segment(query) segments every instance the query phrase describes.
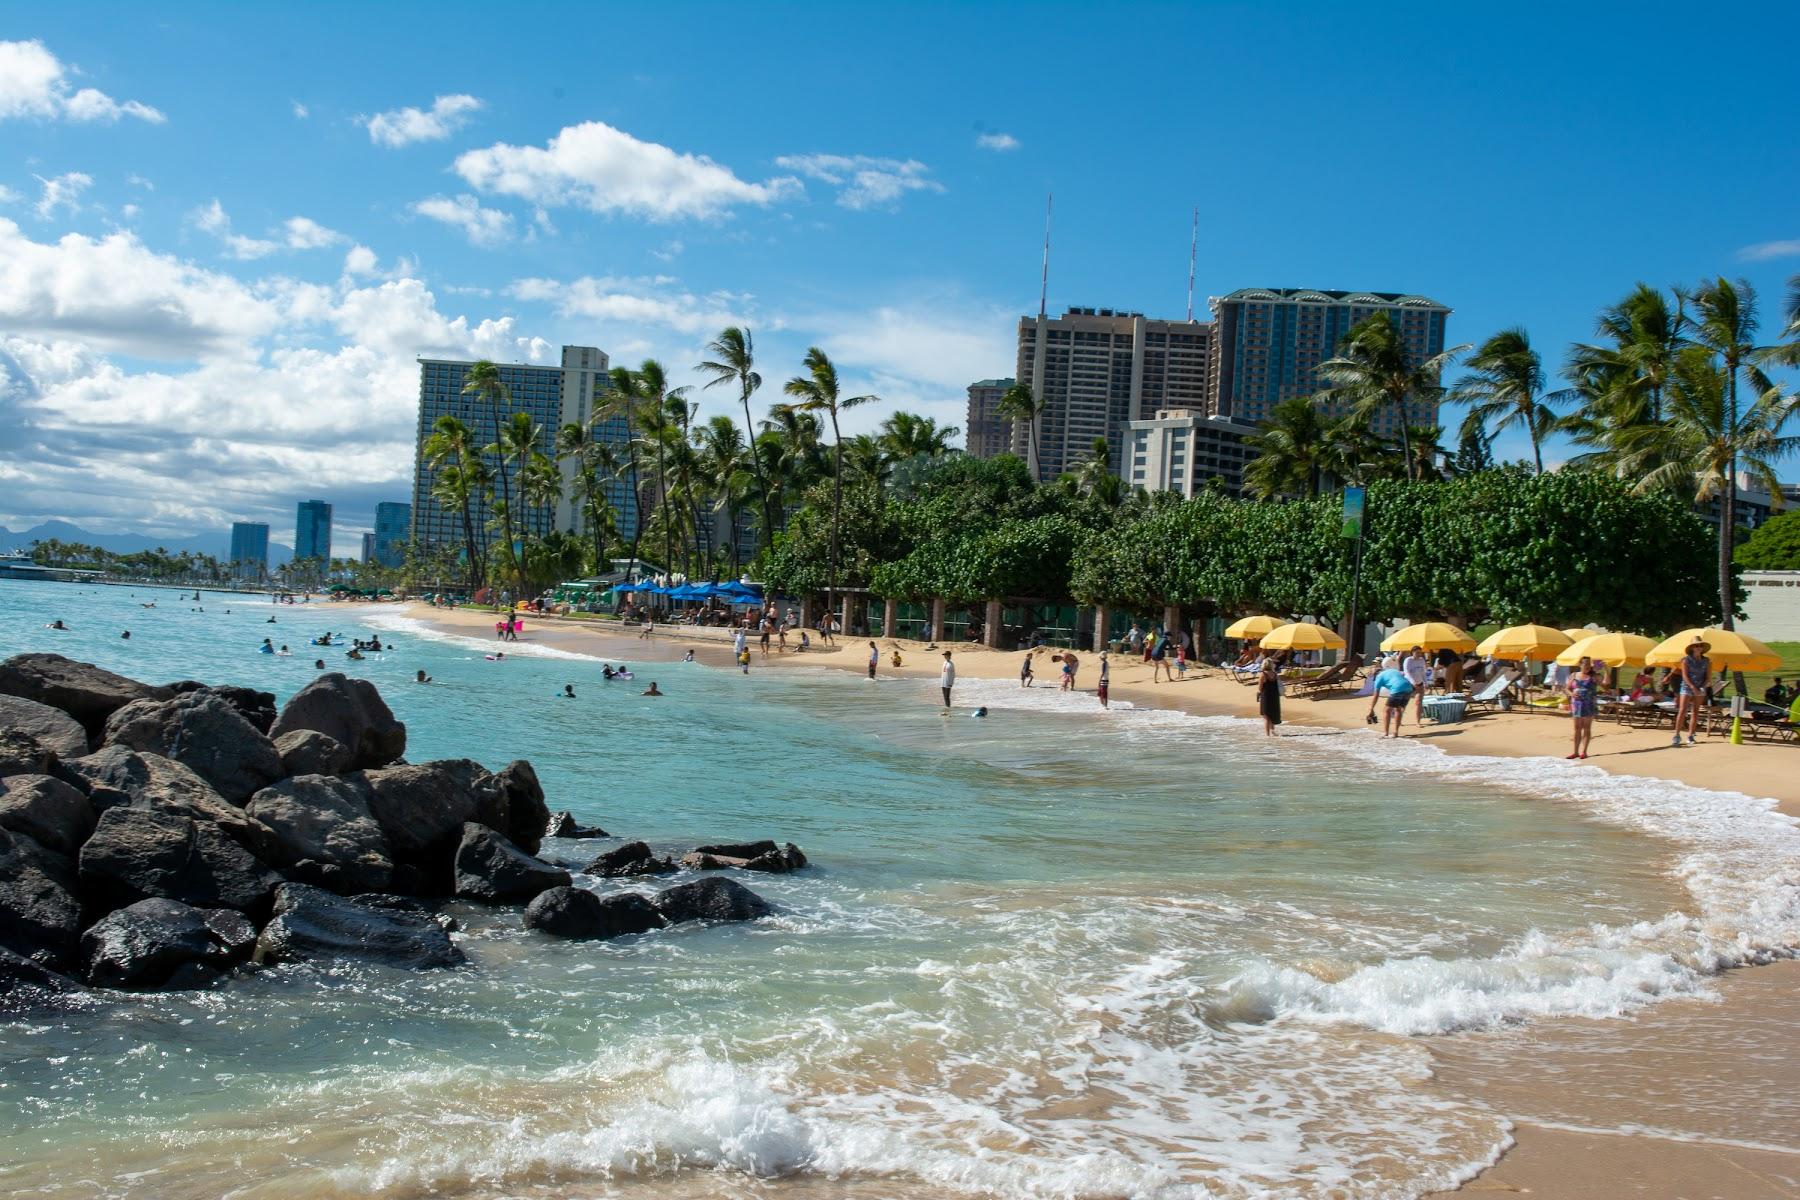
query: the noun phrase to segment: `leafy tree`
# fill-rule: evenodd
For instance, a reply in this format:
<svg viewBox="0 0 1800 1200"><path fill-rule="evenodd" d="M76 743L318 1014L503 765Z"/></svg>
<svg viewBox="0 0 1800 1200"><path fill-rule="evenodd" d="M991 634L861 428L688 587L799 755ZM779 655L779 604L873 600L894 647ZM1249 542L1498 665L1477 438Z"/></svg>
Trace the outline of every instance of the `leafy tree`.
<svg viewBox="0 0 1800 1200"><path fill-rule="evenodd" d="M1745 570L1800 570L1800 510L1791 510L1773 516L1751 532L1747 539L1734 550L1734 563Z"/></svg>

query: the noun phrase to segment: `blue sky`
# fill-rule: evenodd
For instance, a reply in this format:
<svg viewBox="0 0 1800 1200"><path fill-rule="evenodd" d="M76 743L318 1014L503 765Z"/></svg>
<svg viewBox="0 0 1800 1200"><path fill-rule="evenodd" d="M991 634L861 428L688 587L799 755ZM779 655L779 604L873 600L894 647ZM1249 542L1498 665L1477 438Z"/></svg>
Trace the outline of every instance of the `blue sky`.
<svg viewBox="0 0 1800 1200"><path fill-rule="evenodd" d="M1725 272L1756 284L1773 328L1785 279L1800 270L1800 166L1792 124L1793 5L1733 5L1729 23L1688 6L1292 5L885 5L454 5L10 5L0 15L0 525L63 517L96 528L175 534L266 518L283 538L296 500L319 495L339 506L338 552L350 553L377 500L407 497L419 354L548 358L562 342L597 344L626 365L655 354L682 378L716 328L737 319L755 328L768 400L814 342L830 351L853 386L887 398L858 422L902 405L960 425L966 382L1012 371L1015 318L1036 308L1044 192L1057 194L1049 305L1096 304L1181 315L1191 209L1200 207L1199 295L1261 285L1419 292L1451 304L1453 342L1523 323L1551 363L1638 279L1665 285Z"/></svg>

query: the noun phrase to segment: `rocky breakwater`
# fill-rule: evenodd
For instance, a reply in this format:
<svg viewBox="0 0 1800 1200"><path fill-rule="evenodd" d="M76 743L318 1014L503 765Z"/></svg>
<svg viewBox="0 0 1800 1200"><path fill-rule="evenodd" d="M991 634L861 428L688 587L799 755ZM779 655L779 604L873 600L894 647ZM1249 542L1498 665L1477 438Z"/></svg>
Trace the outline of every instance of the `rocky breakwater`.
<svg viewBox="0 0 1800 1200"><path fill-rule="evenodd" d="M712 875L657 892L603 896L577 886L577 875L537 857L544 837L606 837L549 810L535 770L521 759L494 773L469 759L406 763L406 731L370 683L332 672L319 676L277 711L270 693L195 683L148 685L53 654L26 654L0 662L0 1008L16 1008L89 987L133 989L209 987L238 972L283 962L349 959L408 969L452 967L464 962L443 904L525 905L524 925L564 937L612 937L691 920L752 920L771 911L766 901L730 879ZM798 848L765 842L701 847L677 861L634 842L590 864L583 877L722 870L787 871L806 865Z"/></svg>

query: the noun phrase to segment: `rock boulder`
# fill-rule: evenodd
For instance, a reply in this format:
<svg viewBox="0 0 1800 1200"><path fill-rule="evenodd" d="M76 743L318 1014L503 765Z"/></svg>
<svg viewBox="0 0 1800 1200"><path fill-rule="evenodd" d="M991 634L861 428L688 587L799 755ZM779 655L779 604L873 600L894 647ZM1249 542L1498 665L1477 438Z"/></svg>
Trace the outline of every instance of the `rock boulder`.
<svg viewBox="0 0 1800 1200"><path fill-rule="evenodd" d="M257 941L257 929L241 913L228 909L200 909L172 900L151 897L115 911L96 923L81 936L81 953L86 979L91 986L125 989L155 988L164 984L183 966L197 964L219 969L248 959Z"/></svg>
<svg viewBox="0 0 1800 1200"><path fill-rule="evenodd" d="M0 695L0 730L13 730L31 736L43 749L51 751L64 758L78 757L87 753L89 744L86 730L71 716L57 708L32 700L10 695Z"/></svg>
<svg viewBox="0 0 1800 1200"><path fill-rule="evenodd" d="M583 869L583 873L603 877L626 877L672 873L679 869L674 861L666 857L658 858L646 843L640 841L625 844L599 856Z"/></svg>
<svg viewBox="0 0 1800 1200"><path fill-rule="evenodd" d="M637 893L623 893L602 897L584 889L564 886L541 892L526 908L523 919L526 927L564 938L608 938L644 932L662 927L668 923L646 897Z"/></svg>
<svg viewBox="0 0 1800 1200"><path fill-rule="evenodd" d="M28 734L14 729L0 728L0 779L17 774L48 774L54 770L59 760L57 755Z"/></svg>
<svg viewBox="0 0 1800 1200"><path fill-rule="evenodd" d="M493 825L520 848L530 854L535 854L539 848L550 818L543 789L531 763L525 760L517 760L509 764L494 776L494 782L506 800L505 826Z"/></svg>
<svg viewBox="0 0 1800 1200"><path fill-rule="evenodd" d="M94 666L51 653L20 654L0 662L0 695L16 696L61 710L81 724L92 740L103 732L106 719L116 710L137 699L167 699L170 695L167 689L149 686Z"/></svg>
<svg viewBox="0 0 1800 1200"><path fill-rule="evenodd" d="M343 894L386 891L392 883L393 865L386 836L370 812L368 789L359 781L311 773L288 779L256 792L244 810L272 831L281 846L272 862L298 880L319 885Z"/></svg>
<svg viewBox="0 0 1800 1200"><path fill-rule="evenodd" d="M228 801L241 805L256 791L282 777L282 762L272 742L243 717L236 707L211 690L189 692L164 701L138 700L119 709L107 719L104 744L162 756L182 764L195 772Z"/></svg>
<svg viewBox="0 0 1800 1200"><path fill-rule="evenodd" d="M550 818L543 836L552 838L575 839L605 838L611 836L605 831L597 827L581 826L569 812L565 810L557 813Z"/></svg>
<svg viewBox="0 0 1800 1200"><path fill-rule="evenodd" d="M464 825L455 860L455 892L458 896L491 903L528 900L551 888L568 886L571 880L568 872L525 853L504 836L485 826L471 822Z"/></svg>
<svg viewBox="0 0 1800 1200"><path fill-rule="evenodd" d="M46 1002L50 1002L60 995L82 990L77 982L34 961L0 946L0 1014L23 1012Z"/></svg>
<svg viewBox="0 0 1800 1200"><path fill-rule="evenodd" d="M364 903L303 884L287 883L277 890L274 916L258 938L254 959L262 963L352 959L401 969L425 969L454 966L466 961L442 926L428 914Z"/></svg>
<svg viewBox="0 0 1800 1200"><path fill-rule="evenodd" d="M267 735L277 715L274 693L249 688L229 685L206 685L197 681L185 680L166 685L169 691L177 695L206 691L232 705L258 732Z"/></svg>
<svg viewBox="0 0 1800 1200"><path fill-rule="evenodd" d="M353 768L380 768L404 756L406 745L405 725L396 719L372 683L329 671L306 686L288 701L268 732L274 740L294 730L309 729L328 735L350 750Z"/></svg>
<svg viewBox="0 0 1800 1200"><path fill-rule="evenodd" d="M747 921L769 915L774 909L761 897L729 878L714 876L669 888L652 897L651 902L670 924L698 920L717 921Z"/></svg>
<svg viewBox="0 0 1800 1200"><path fill-rule="evenodd" d="M319 775L338 775L350 769L352 758L347 747L328 735L309 729L288 731L274 742L284 776Z"/></svg>
<svg viewBox="0 0 1800 1200"><path fill-rule="evenodd" d="M106 810L79 855L79 878L84 898L97 910L107 911L153 897L177 900L200 907L228 907L259 917L266 912L280 877L227 835L216 822L195 819L173 811L120 805Z"/></svg>
<svg viewBox="0 0 1800 1200"><path fill-rule="evenodd" d="M96 817L88 798L72 785L49 775L22 775L0 779L0 827L29 836L48 849L63 855L73 855L94 830Z"/></svg>
<svg viewBox="0 0 1800 1200"><path fill-rule="evenodd" d="M58 971L73 963L82 924L76 872L70 860L43 847L31 837L0 828L0 947Z"/></svg>

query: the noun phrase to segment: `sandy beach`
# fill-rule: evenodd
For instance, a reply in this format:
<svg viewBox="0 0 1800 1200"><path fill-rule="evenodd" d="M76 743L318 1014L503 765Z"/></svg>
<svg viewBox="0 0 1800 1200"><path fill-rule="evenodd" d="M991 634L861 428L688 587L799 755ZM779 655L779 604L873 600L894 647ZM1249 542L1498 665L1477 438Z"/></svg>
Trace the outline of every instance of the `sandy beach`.
<svg viewBox="0 0 1800 1200"><path fill-rule="evenodd" d="M1631 1196L1673 1200L1733 1200L1800 1195L1800 1056L1790 1034L1800 1020L1800 963L1786 961L1721 976L1715 997L1664 1002L1623 1020L1591 1021L1566 1018L1534 1026L1528 1039L1480 1034L1434 1037L1428 1044L1439 1065L1429 1087L1481 1103L1511 1120L1516 1143L1495 1166L1464 1186L1461 1193L1566 1197ZM1621 775L1649 777L1773 798L1789 816L1800 816L1800 747L1780 744L1731 745L1723 736L1675 750L1660 731L1628 729L1597 721L1588 766ZM660 626L652 639L598 620L527 617L523 641L637 663L680 659L690 648L703 663L731 666L728 633ZM1406 735L1454 755L1562 759L1569 749L1568 722L1555 715L1513 712L1448 726L1406 727ZM1149 664L1115 656L1110 679L1113 700L1210 716L1256 717L1254 692L1216 671L1191 671L1184 681L1152 683ZM1291 697L1283 707L1287 725L1363 729L1368 700L1344 695L1315 701ZM753 643L753 670L789 666L865 671L868 640L840 639L837 647L759 656ZM936 679L942 655L921 643L881 639L881 675ZM1021 654L960 645L952 648L959 678L1015 680ZM399 610L442 631L492 638L494 615L483 610L441 610L413 602ZM1092 693L1099 657L1080 654L1079 690ZM1056 687L1056 668L1041 651L1036 668L1038 686ZM903 665L890 665L897 648Z"/></svg>

